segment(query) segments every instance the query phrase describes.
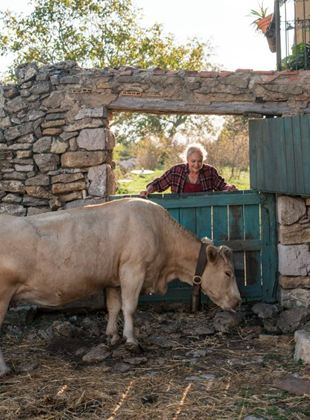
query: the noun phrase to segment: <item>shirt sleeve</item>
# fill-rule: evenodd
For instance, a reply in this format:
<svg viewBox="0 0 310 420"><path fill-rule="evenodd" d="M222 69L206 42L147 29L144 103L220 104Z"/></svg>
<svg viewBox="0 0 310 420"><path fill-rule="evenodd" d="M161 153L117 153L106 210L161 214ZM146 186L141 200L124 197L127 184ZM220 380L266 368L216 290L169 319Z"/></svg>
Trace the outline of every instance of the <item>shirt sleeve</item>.
<svg viewBox="0 0 310 420"><path fill-rule="evenodd" d="M147 188L151 187L153 191L151 192L160 192L164 191L170 187L171 186L171 182L172 176L171 178L172 173L172 169L169 169L161 176L153 180L151 183L147 184Z"/></svg>

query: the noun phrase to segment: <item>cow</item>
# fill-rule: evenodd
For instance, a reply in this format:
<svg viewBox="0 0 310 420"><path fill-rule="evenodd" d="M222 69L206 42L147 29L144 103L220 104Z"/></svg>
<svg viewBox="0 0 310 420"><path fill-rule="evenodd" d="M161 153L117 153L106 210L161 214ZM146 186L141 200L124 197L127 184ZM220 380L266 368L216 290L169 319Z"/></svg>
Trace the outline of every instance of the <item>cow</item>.
<svg viewBox="0 0 310 420"><path fill-rule="evenodd" d="M159 205L142 198L125 198L100 204L90 205L79 208L24 217L0 215L0 327L11 302L29 302L41 306L56 307L93 294L99 290L106 289L108 317L106 333L113 345L120 339L116 322L121 309L124 319L123 336L129 345L138 345L134 333L133 316L137 306L140 292L165 294L169 281L177 278L186 283L192 285L198 256L201 251L202 242L193 234L186 230L173 219L166 210ZM201 287L203 292L209 296L211 300L225 310L233 310L240 305L240 296L235 278L231 251L227 246L216 247L207 239L203 255L208 260L201 275ZM0 376L6 374L9 370L0 351Z"/></svg>

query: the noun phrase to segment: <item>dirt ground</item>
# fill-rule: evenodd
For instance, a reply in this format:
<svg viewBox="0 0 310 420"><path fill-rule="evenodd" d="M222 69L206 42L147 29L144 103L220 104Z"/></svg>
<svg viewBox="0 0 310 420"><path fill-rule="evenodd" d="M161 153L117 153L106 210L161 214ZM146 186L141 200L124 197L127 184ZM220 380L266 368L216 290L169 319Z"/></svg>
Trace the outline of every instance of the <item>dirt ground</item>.
<svg viewBox="0 0 310 420"><path fill-rule="evenodd" d="M276 380L291 376L310 380L310 367L293 360L294 341L292 336L269 336L264 333L259 321L248 308L243 308L244 316L240 325L227 334L208 331L217 308L207 307L197 314L190 314L187 305L141 305L136 316L136 327L140 344L140 349L129 349L122 343L108 350L105 360L95 363L85 363L82 358L89 350L100 343L105 343L106 314L99 313L83 314L37 314L31 322L19 319L13 323L9 313L2 332L2 348L7 361L13 369L13 373L0 379L0 419L160 419L245 419L249 416L266 419L310 419L310 408L309 397L281 390L274 386Z"/></svg>

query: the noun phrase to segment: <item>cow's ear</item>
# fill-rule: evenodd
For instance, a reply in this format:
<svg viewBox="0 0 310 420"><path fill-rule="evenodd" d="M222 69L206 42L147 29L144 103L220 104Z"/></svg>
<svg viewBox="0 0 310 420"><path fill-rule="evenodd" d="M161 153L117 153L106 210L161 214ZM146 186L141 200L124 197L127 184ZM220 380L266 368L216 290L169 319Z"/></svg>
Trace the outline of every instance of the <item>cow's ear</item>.
<svg viewBox="0 0 310 420"><path fill-rule="evenodd" d="M209 261L211 262L215 262L217 258L218 254L218 248L210 244L210 245L207 246L207 256Z"/></svg>
<svg viewBox="0 0 310 420"><path fill-rule="evenodd" d="M220 247L220 253L226 257L228 259L232 259L233 255L233 253L231 249L231 248L228 247L224 245Z"/></svg>
<svg viewBox="0 0 310 420"><path fill-rule="evenodd" d="M201 237L201 242L207 245L212 244L212 240L207 237L203 237L202 239Z"/></svg>

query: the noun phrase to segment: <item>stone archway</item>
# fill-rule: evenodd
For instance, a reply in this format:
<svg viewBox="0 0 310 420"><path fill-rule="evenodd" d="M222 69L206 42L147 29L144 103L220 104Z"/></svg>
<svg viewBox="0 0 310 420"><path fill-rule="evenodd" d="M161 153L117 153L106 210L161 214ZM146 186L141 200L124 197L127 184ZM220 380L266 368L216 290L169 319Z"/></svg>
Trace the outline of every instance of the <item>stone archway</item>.
<svg viewBox="0 0 310 420"><path fill-rule="evenodd" d="M143 70L128 67L116 69L81 69L73 62L65 62L39 68L33 63L19 67L16 71L18 85L0 86L0 212L21 215L30 215L39 212L59 209L104 199L114 191L114 183L112 153L115 141L109 126L110 111L130 111L164 113L273 116L292 115L299 113L310 113L310 71L294 71L284 72L241 70L234 72L214 72L166 71L158 69Z"/></svg>

